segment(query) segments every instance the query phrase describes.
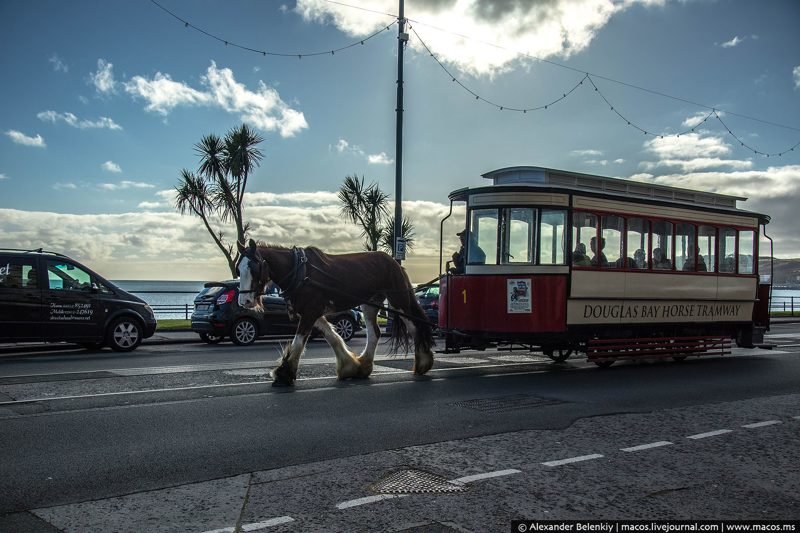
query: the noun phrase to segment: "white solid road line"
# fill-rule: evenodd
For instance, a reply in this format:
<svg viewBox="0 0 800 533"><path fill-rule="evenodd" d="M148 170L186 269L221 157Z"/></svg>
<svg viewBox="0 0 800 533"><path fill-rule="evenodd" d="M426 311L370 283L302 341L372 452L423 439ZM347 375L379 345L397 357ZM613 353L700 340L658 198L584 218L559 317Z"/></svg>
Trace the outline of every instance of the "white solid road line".
<svg viewBox="0 0 800 533"><path fill-rule="evenodd" d="M783 423L778 420L770 420L766 421L744 425L740 427L751 429L769 426Z"/></svg>
<svg viewBox="0 0 800 533"><path fill-rule="evenodd" d="M671 445L674 443L667 441L660 441L626 448L622 448L621 451L628 452L635 452L665 446Z"/></svg>
<svg viewBox="0 0 800 533"><path fill-rule="evenodd" d="M572 463L585 461L589 460L598 459L604 457L602 454L591 454L589 455L579 456L560 460L544 462L540 463L545 466L552 467L559 466Z"/></svg>
<svg viewBox="0 0 800 533"><path fill-rule="evenodd" d="M696 440L715 436L732 432L734 430L726 429L722 429L693 435L689 436L685 438Z"/></svg>
<svg viewBox="0 0 800 533"><path fill-rule="evenodd" d="M256 531L278 525L289 523L294 521L293 517L283 516L260 522L241 525L240 529L245 532ZM224 528L206 531L202 533L233 533L237 530L234 526Z"/></svg>

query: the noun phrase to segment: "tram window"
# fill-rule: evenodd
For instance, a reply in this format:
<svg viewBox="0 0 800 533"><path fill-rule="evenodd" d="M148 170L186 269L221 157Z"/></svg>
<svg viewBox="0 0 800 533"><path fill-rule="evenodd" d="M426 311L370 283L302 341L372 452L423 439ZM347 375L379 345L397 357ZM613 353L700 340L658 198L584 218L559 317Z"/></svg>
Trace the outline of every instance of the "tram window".
<svg viewBox="0 0 800 533"><path fill-rule="evenodd" d="M720 230L719 243L719 271L723 273L734 273L736 269L736 230L729 228L723 228Z"/></svg>
<svg viewBox="0 0 800 533"><path fill-rule="evenodd" d="M634 269L644 269L648 268L647 254L649 239L649 221L637 218L630 218L627 222L626 245L628 263L627 267Z"/></svg>
<svg viewBox="0 0 800 533"><path fill-rule="evenodd" d="M698 226L698 253L696 271L700 271L715 272L716 250L716 228L711 226Z"/></svg>
<svg viewBox="0 0 800 533"><path fill-rule="evenodd" d="M468 256L467 259L467 264L497 264L497 233L499 224L498 219L498 213L497 209L477 209L471 211L470 233L471 237L467 247Z"/></svg>
<svg viewBox="0 0 800 533"><path fill-rule="evenodd" d="M665 221L652 221L652 254L651 263L653 269L666 270L671 270L673 267L673 226L671 222Z"/></svg>
<svg viewBox="0 0 800 533"><path fill-rule="evenodd" d="M676 233L675 242L676 246L675 255L675 265L677 270L695 270L695 256L697 252L696 245L695 226L687 223L680 223L676 225Z"/></svg>
<svg viewBox="0 0 800 533"><path fill-rule="evenodd" d="M755 255L754 252L754 232L751 230L743 230L739 232L739 239L738 272L741 274L754 274L754 264L753 259Z"/></svg>
<svg viewBox="0 0 800 533"><path fill-rule="evenodd" d="M623 241L622 237L624 228L624 218L614 215L602 216L601 238L600 245L592 248L592 265L599 265L604 268L622 268L624 264Z"/></svg>
<svg viewBox="0 0 800 533"><path fill-rule="evenodd" d="M597 216L589 213L577 212L573 212L573 228L572 241L575 248L572 257L572 262L574 266L591 266L590 257L587 255L591 239L597 237Z"/></svg>
<svg viewBox="0 0 800 533"><path fill-rule="evenodd" d="M539 259L538 264L543 265L548 265L565 264L565 243L566 211L560 210L551 210L543 209L540 215L539 244Z"/></svg>
<svg viewBox="0 0 800 533"><path fill-rule="evenodd" d="M532 208L505 208L503 212L502 250L500 260L501 264L513 264L517 263L528 264L533 263L533 251L535 242L536 218L536 210Z"/></svg>

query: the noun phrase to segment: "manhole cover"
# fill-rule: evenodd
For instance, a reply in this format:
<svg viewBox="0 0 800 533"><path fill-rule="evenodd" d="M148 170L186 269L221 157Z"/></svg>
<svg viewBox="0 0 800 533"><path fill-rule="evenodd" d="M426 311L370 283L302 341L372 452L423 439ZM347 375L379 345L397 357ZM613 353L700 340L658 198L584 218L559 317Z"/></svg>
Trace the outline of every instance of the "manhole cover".
<svg viewBox="0 0 800 533"><path fill-rule="evenodd" d="M441 476L420 470L412 469L404 469L392 472L372 485L370 489L374 492L381 494L412 494L464 492L466 488L464 484L449 481Z"/></svg>
<svg viewBox="0 0 800 533"><path fill-rule="evenodd" d="M545 398L522 394L509 396L468 400L452 403L456 406L484 412L496 412L507 411L564 403L560 400Z"/></svg>

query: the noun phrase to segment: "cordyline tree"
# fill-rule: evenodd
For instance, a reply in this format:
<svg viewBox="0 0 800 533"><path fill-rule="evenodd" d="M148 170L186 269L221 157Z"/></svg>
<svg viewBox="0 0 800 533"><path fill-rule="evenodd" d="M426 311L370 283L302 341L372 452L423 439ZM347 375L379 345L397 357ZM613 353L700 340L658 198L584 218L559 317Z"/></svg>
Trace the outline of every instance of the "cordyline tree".
<svg viewBox="0 0 800 533"><path fill-rule="evenodd" d="M262 153L256 146L265 140L246 125L232 128L223 139L213 134L204 136L194 147L201 160L196 174L183 168L179 183L176 189L176 208L183 214L190 212L201 219L212 238L227 260L233 278L238 277L236 266L239 256L235 241L231 242L222 230L214 228L220 224L233 224L235 228L235 240L244 244L250 225L244 221L243 201L248 179L263 157Z"/></svg>
<svg viewBox="0 0 800 533"><path fill-rule="evenodd" d="M370 251L376 251L381 249L392 255L394 247L394 218L388 213L389 196L380 189L375 182L366 187L363 176L359 178L354 175L346 177L339 191L338 196L342 213L346 219L360 226L362 231L361 236L365 238L364 249ZM410 250L414 245L414 236L413 225L408 218L403 218L401 235L406 241L406 248Z"/></svg>

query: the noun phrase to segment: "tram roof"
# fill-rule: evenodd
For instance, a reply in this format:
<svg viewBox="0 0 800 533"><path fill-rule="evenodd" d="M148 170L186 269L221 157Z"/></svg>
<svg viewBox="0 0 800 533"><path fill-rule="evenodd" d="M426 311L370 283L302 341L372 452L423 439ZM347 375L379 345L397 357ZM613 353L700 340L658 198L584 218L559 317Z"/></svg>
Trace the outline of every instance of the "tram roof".
<svg viewBox="0 0 800 533"><path fill-rule="evenodd" d="M683 206L693 206L738 211L736 201L746 201L748 198L715 193L679 188L624 179L607 177L532 166L515 166L503 168L485 173L481 177L492 180L493 187L529 187L565 189L596 194L634 198L679 204ZM488 187L458 189L450 193L449 198L454 201L466 201L471 194L491 192L492 188ZM763 219L769 220L769 216L761 215Z"/></svg>

